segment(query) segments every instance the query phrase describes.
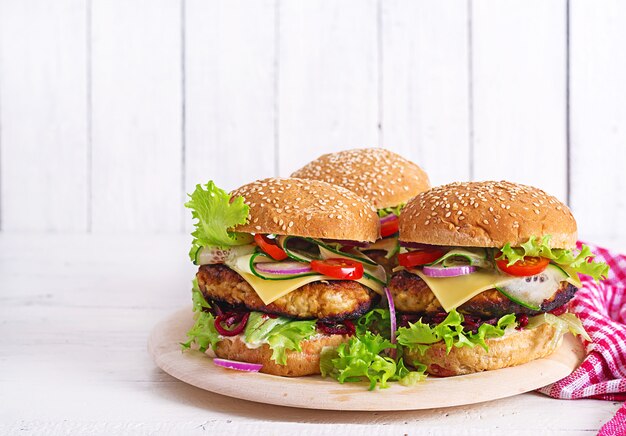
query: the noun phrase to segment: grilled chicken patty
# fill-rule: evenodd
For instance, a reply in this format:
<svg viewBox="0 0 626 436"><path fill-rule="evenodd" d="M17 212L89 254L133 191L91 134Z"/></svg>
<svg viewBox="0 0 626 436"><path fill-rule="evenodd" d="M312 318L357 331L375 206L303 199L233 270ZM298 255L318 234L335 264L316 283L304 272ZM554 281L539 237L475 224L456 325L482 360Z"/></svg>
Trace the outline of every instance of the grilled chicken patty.
<svg viewBox="0 0 626 436"><path fill-rule="evenodd" d="M356 318L369 310L377 296L372 290L355 281L338 280L320 281L309 283L278 299L268 305L264 304L250 285L237 273L223 264L202 265L196 275L200 290L206 299L233 305L244 305L247 309L302 319L320 319L324 321L338 321L348 318Z"/></svg>
<svg viewBox="0 0 626 436"><path fill-rule="evenodd" d="M511 300L495 289L485 290L457 308L460 313L486 318L500 317L510 313L533 315L552 310L565 304L574 296L577 288L567 282L563 281L550 299L543 302L540 312L519 305ZM439 302L426 283L418 276L405 271L399 271L392 276L388 287L394 300L396 309L402 312L425 314L432 314L444 311Z"/></svg>

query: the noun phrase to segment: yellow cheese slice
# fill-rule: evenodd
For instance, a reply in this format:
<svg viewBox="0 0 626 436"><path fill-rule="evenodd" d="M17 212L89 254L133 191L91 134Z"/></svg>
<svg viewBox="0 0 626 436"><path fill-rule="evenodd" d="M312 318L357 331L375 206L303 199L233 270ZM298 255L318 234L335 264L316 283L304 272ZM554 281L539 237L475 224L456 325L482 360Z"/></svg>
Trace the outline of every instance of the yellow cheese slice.
<svg viewBox="0 0 626 436"><path fill-rule="evenodd" d="M267 305L287 294L309 283L320 281L340 280L322 275L307 276L284 280L266 280L252 274L239 268L237 264L232 264L228 266L241 275L244 280L252 287L263 302ZM368 287L381 295L383 294L383 286L379 283L373 280L364 277L356 281Z"/></svg>
<svg viewBox="0 0 626 436"><path fill-rule="evenodd" d="M502 274L496 271L488 271L480 270L471 274L454 277L435 278L427 276L417 269L411 269L410 272L419 276L429 287L445 311L448 312L456 308L482 292L497 287L503 286L512 281L520 280L520 278ZM570 276L565 280L577 287L580 287L580 282L577 274L570 271L566 271Z"/></svg>
<svg viewBox="0 0 626 436"><path fill-rule="evenodd" d="M477 271L471 274L454 277L435 278L427 276L417 269L411 269L410 272L419 276L429 287L445 311L448 312L456 308L480 293L501 285L516 278L509 276L505 276L493 271Z"/></svg>

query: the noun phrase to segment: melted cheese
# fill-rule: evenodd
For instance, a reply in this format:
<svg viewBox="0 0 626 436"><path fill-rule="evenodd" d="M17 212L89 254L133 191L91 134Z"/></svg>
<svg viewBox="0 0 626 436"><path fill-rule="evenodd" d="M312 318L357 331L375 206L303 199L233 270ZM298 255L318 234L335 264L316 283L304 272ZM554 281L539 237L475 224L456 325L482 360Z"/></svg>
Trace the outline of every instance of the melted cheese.
<svg viewBox="0 0 626 436"><path fill-rule="evenodd" d="M240 262L229 265L229 267L241 275L244 280L252 287L263 302L267 305L287 294L309 283L320 281L341 280L321 275L308 276L284 280L266 280L252 274L250 272L240 268L241 263L245 265L245 262ZM382 295L383 293L383 286L379 283L373 280L364 277L356 281Z"/></svg>
<svg viewBox="0 0 626 436"><path fill-rule="evenodd" d="M422 271L415 269L410 269L410 273L418 275L429 287L445 311L448 312L458 307L472 298L484 291L498 287L504 286L517 280L523 280L523 278L514 277L502 274L497 271L490 271L480 270L471 274L454 277L436 278L424 275ZM576 273L571 276L571 272L567 271L570 277L564 280L580 288L580 282Z"/></svg>
<svg viewBox="0 0 626 436"><path fill-rule="evenodd" d="M478 271L471 274L454 277L436 278L425 275L420 271L413 268L410 272L419 276L429 287L445 311L448 312L456 308L480 293L487 290L517 279L510 276L505 276L493 271Z"/></svg>

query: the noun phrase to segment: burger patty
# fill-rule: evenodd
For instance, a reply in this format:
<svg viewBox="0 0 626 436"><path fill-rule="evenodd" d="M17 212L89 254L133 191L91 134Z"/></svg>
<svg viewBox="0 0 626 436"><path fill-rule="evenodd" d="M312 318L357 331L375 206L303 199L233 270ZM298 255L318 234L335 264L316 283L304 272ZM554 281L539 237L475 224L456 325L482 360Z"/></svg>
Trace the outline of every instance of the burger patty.
<svg viewBox="0 0 626 436"><path fill-rule="evenodd" d="M522 306L514 302L495 289L489 289L477 295L456 309L460 312L469 315L485 318L499 317L511 313L533 315L552 310L565 304L574 296L577 288L567 282L563 281L550 299L543 302L540 312ZM405 271L399 271L393 275L388 287L392 295L397 310L403 312L425 314L432 314L444 311L439 302L426 283L418 276Z"/></svg>
<svg viewBox="0 0 626 436"><path fill-rule="evenodd" d="M300 319L319 319L325 321L339 321L360 316L367 312L377 298L377 294L368 288L355 281L340 280L320 281L309 283L276 300L268 305L264 304L252 287L237 273L223 264L202 265L196 275L199 288L206 299L236 306L244 306L248 309Z"/></svg>

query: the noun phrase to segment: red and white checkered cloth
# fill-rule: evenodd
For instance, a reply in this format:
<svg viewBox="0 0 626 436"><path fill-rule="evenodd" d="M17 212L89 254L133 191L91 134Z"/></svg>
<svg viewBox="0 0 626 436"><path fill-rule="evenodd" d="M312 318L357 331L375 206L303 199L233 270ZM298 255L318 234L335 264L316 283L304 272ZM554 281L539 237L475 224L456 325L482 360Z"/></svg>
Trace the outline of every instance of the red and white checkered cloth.
<svg viewBox="0 0 626 436"><path fill-rule="evenodd" d="M572 301L570 310L577 314L592 339L592 343L585 343L587 356L579 368L566 378L540 389L540 392L555 398L566 399L592 398L616 401L626 401L626 255L615 254L603 248L588 244L597 256L597 260L606 262L610 267L609 279L598 283L585 276L581 277L583 285ZM626 402L613 418L600 429L599 436L626 435Z"/></svg>

